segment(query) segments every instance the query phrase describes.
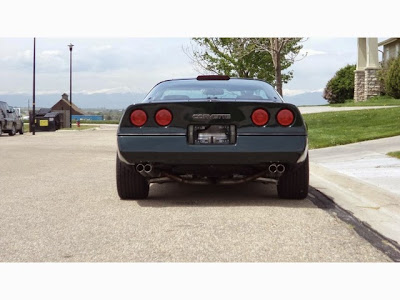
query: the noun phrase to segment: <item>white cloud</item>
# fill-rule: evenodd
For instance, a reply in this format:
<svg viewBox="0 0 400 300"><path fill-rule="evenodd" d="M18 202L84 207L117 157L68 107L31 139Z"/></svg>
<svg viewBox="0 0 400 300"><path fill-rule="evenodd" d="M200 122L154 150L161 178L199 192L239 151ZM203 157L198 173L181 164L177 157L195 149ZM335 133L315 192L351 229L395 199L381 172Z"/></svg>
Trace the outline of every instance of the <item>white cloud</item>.
<svg viewBox="0 0 400 300"><path fill-rule="evenodd" d="M99 46L95 46L91 47L91 50L98 52L112 49L113 47L110 45L103 45Z"/></svg>
<svg viewBox="0 0 400 300"><path fill-rule="evenodd" d="M132 93L132 91L129 87L123 86L119 87L105 89L93 90L81 90L79 93L90 95L97 94L105 94L124 93Z"/></svg>
<svg viewBox="0 0 400 300"><path fill-rule="evenodd" d="M44 50L46 51L42 51L41 54L42 56L47 57L58 56L62 53L58 50Z"/></svg>
<svg viewBox="0 0 400 300"><path fill-rule="evenodd" d="M33 59L33 52L30 50L25 50L21 51L17 51L16 53L14 53L11 55L4 56L1 60L2 61L5 63L6 63L6 67L9 66L16 66L28 63L32 63Z"/></svg>
<svg viewBox="0 0 400 300"><path fill-rule="evenodd" d="M319 50L312 49L302 48L299 53L300 55L304 55L306 54L308 56L320 55L324 55L328 53L327 52Z"/></svg>
<svg viewBox="0 0 400 300"><path fill-rule="evenodd" d="M45 95L58 94L61 92L57 90L42 90L40 91L36 91L35 94L38 95Z"/></svg>
<svg viewBox="0 0 400 300"><path fill-rule="evenodd" d="M322 92L323 92L323 88L315 90L299 89L283 89L283 95L286 96L294 96L307 93Z"/></svg>

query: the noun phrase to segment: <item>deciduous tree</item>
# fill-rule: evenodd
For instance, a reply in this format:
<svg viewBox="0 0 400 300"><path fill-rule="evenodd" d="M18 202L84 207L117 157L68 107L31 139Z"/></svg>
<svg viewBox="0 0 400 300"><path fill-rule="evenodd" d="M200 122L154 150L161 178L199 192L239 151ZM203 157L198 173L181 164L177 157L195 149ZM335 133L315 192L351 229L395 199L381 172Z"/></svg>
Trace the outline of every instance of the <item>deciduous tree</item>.
<svg viewBox="0 0 400 300"><path fill-rule="evenodd" d="M228 75L232 77L253 78L261 79L272 83L274 79L273 67L270 55L265 53L256 53L253 51L249 51L248 40L241 38L194 38L190 47L184 49L184 51L194 64L195 69L200 73L204 72L208 73Z"/></svg>
<svg viewBox="0 0 400 300"><path fill-rule="evenodd" d="M293 75L292 71L282 72L289 68L294 62L299 53L302 48L302 38L194 38L195 45L192 44L191 49L186 48L184 51L191 59L198 71L201 70L211 73L250 78L254 78L261 79L274 84L278 92L282 95L282 85L292 79Z"/></svg>
<svg viewBox="0 0 400 300"><path fill-rule="evenodd" d="M274 73L276 90L283 96L282 88L284 83L285 83L293 77L293 72L289 70L289 79L282 74L282 71L290 67L295 61L303 45L300 43L304 41L303 38L249 38L249 45L251 45L256 53L269 53L271 56L274 69Z"/></svg>

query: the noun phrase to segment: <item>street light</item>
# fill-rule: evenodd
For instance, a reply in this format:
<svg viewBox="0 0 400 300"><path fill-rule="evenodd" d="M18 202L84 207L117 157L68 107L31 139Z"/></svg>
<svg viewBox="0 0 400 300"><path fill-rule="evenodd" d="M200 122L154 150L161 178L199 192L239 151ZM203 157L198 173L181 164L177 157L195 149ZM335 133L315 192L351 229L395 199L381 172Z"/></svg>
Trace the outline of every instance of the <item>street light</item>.
<svg viewBox="0 0 400 300"><path fill-rule="evenodd" d="M74 45L71 42L68 46L70 51L70 128L72 128L72 50Z"/></svg>

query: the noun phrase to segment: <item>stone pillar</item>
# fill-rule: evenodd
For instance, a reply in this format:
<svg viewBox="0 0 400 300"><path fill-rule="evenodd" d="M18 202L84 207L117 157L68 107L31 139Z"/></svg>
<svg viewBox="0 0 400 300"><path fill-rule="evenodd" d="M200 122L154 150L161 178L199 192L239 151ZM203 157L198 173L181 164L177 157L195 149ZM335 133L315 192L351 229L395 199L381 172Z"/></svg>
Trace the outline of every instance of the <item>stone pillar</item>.
<svg viewBox="0 0 400 300"><path fill-rule="evenodd" d="M365 89L364 98L367 99L371 97L376 96L380 94L380 83L378 79L377 73L380 68L378 56L378 38L367 38L367 64L365 70Z"/></svg>
<svg viewBox="0 0 400 300"><path fill-rule="evenodd" d="M366 68L365 71L365 85L364 98L365 100L371 97L380 95L380 83L377 76L378 68Z"/></svg>
<svg viewBox="0 0 400 300"><path fill-rule="evenodd" d="M354 91L354 98L355 102L363 101L365 100L364 96L365 92L365 71L363 70L356 70L355 72Z"/></svg>
<svg viewBox="0 0 400 300"><path fill-rule="evenodd" d="M365 91L365 71L364 71L367 64L367 45L366 38L358 38L357 41L357 65L355 73L354 88L354 98L355 102L364 101L365 99L364 95Z"/></svg>
<svg viewBox="0 0 400 300"><path fill-rule="evenodd" d="M355 82L354 99L356 102L360 101L364 101L370 97L380 95L380 83L377 76L377 73L380 68L378 57L378 42L377 38L358 38L357 43L358 48L358 52L357 67L355 73Z"/></svg>

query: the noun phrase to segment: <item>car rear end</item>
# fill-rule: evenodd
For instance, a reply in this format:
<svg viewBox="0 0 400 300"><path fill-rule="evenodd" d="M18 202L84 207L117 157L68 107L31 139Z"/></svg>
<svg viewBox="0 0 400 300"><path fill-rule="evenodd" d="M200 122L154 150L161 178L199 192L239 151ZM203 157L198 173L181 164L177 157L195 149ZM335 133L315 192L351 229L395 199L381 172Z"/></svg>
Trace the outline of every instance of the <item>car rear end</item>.
<svg viewBox="0 0 400 300"><path fill-rule="evenodd" d="M260 164L275 161L279 161L290 164L297 163L306 149L307 141L307 135L303 120L298 109L294 105L282 103L238 102L219 102L188 103L151 103L132 105L128 107L120 123L118 131L118 145L120 156L124 162L131 164L149 162L155 164L168 164L172 165L191 164L207 165L212 164ZM157 124L157 113L167 111L171 118L167 125ZM280 124L277 117L285 113L290 115L291 123ZM140 113L144 115L146 119L145 123L135 125L135 116ZM263 114L259 111L264 112L266 120L262 120L263 116L257 116L261 123L255 124L252 119L253 115Z"/></svg>
<svg viewBox="0 0 400 300"><path fill-rule="evenodd" d="M242 98L240 93L233 99L224 99L219 87L225 84L219 84L218 89L210 92L222 95L203 99L187 99L181 95L172 95L168 98L131 105L126 110L120 122L118 133L118 159L124 164L132 167L149 182L157 182L165 178L181 182L203 184L207 183L230 184L249 181L259 178L269 178L277 180L286 173L293 172L306 161L308 148L306 126L298 108L292 104L284 103L279 96L271 97L268 102L253 95ZM234 87L226 86L230 92L235 91ZM206 80L211 82L215 90L214 80ZM207 86L203 80L202 87ZM242 80L237 80L240 85Z"/></svg>

